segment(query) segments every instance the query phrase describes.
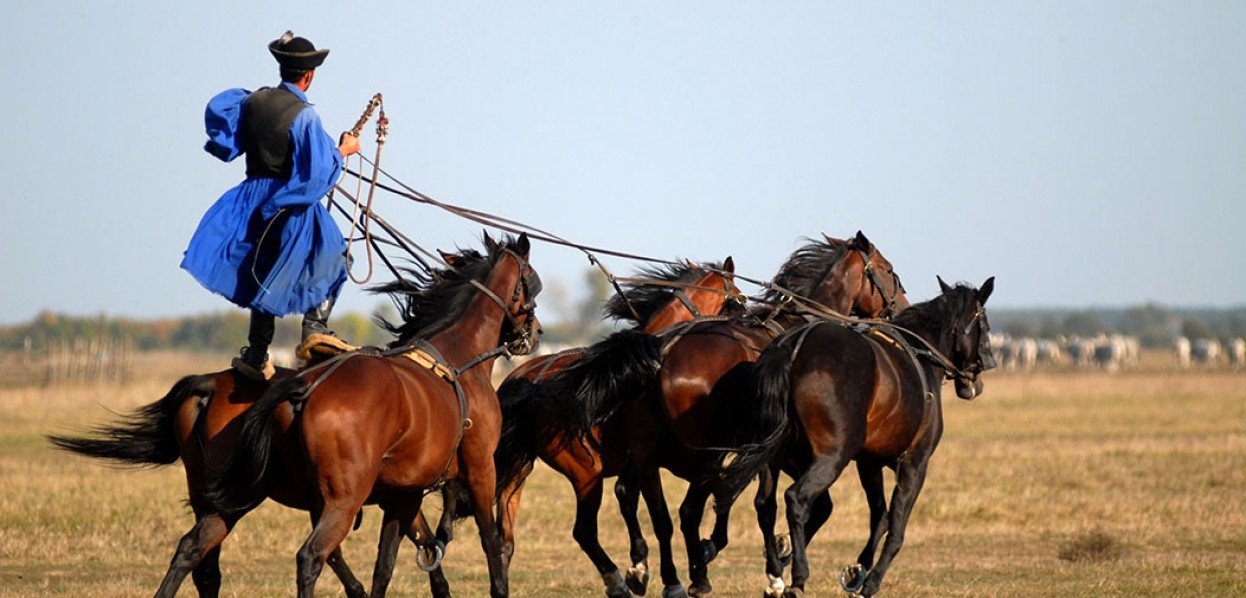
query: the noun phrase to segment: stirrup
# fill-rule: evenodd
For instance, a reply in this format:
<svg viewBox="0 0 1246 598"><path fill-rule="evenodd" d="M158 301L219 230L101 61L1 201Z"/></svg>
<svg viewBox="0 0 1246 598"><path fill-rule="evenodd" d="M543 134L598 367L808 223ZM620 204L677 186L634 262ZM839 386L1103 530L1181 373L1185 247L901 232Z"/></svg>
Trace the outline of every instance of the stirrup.
<svg viewBox="0 0 1246 598"><path fill-rule="evenodd" d="M358 348L347 343L332 334L314 333L307 336L300 344L296 350L296 356L308 362L325 357L329 357L352 351Z"/></svg>
<svg viewBox="0 0 1246 598"><path fill-rule="evenodd" d="M231 366L243 376L249 379L260 382L265 382L271 380L275 374L276 370L270 359L266 359L262 367L258 369L245 361L240 357L234 357L231 362Z"/></svg>

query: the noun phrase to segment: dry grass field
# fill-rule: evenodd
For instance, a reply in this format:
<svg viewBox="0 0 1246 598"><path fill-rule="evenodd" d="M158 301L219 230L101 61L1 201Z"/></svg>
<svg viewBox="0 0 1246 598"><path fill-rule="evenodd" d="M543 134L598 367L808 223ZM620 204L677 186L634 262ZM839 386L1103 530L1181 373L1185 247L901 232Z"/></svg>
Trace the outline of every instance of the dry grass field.
<svg viewBox="0 0 1246 598"><path fill-rule="evenodd" d="M972 403L945 397L946 433L909 526L906 543L884 583L883 596L1246 596L1246 374L1185 372L1145 364L1140 370L1113 375L1095 372L991 373L984 395ZM78 430L161 397L181 374L224 367L227 357L139 356L139 376L124 384L0 389L0 596L131 597L154 593L179 537L191 526L179 466L156 470L122 470L50 449L43 434ZM601 596L601 583L570 537L574 501L565 482L542 464L530 480L521 509L510 587L515 596ZM306 515L269 504L243 520L225 545L222 560L225 596L282 596L294 594L294 554L309 530ZM837 510L811 546L810 596L838 596L838 569L854 558L866 536L866 508L852 470L833 487ZM711 566L717 596L760 596L765 583L750 490L732 514L732 543ZM458 596L487 596L486 571L473 524L464 522L444 562ZM362 579L370 578L380 514L368 508L362 528L348 537L344 553ZM390 596L428 595L409 546L402 551ZM608 497L600 518L605 546L625 566L626 540L613 499ZM328 570L317 585L322 595L343 595ZM673 514L683 485L667 478ZM179 596L196 595L188 579Z"/></svg>

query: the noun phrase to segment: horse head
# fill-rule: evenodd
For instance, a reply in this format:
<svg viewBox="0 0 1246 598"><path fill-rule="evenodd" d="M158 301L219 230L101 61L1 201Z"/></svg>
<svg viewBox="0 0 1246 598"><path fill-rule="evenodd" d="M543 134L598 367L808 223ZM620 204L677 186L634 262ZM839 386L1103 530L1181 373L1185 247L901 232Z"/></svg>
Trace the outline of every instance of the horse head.
<svg viewBox="0 0 1246 598"><path fill-rule="evenodd" d="M979 374L995 367L996 363L991 350L989 338L990 328L984 305L993 291L994 277L989 277L977 291L966 285L951 286L938 278L943 297L953 298L950 327L952 345L950 358L956 369L953 375L956 392L961 399L972 400L982 393L984 387Z"/></svg>
<svg viewBox="0 0 1246 598"><path fill-rule="evenodd" d="M853 250L862 264L858 286L859 290L853 301L852 314L874 317L891 318L910 305L899 277L895 272L890 262L862 232L858 231L856 236L847 245Z"/></svg>
<svg viewBox="0 0 1246 598"><path fill-rule="evenodd" d="M511 355L526 355L532 353L537 347L541 330L536 313L536 297L542 289L541 279L529 262L530 242L525 232L512 242L502 243L495 241L486 233L484 237L490 255L497 255L499 260L511 257L517 270L515 276L516 282L508 302L502 305L505 311L506 319L501 331L499 342Z"/></svg>
<svg viewBox="0 0 1246 598"><path fill-rule="evenodd" d="M665 267L642 270L639 278L627 280L622 289L608 300L603 310L606 317L634 322L637 328L653 334L673 324L712 315L720 315L737 308L742 310L746 299L734 282L734 261L729 255L722 263L695 263L686 261L670 264Z"/></svg>
<svg viewBox="0 0 1246 598"><path fill-rule="evenodd" d="M892 317L909 305L902 285L891 264L862 233L858 232L855 237L845 240L823 235L824 242L815 241L795 251L774 278L775 285L819 304L839 314L862 317ZM784 302L787 298L773 291L767 291L767 300Z"/></svg>

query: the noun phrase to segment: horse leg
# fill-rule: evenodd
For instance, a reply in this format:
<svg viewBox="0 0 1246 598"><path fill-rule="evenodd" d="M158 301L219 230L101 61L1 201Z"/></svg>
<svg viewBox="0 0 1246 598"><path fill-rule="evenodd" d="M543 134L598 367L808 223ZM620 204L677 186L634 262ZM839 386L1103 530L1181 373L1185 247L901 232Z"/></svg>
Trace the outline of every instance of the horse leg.
<svg viewBox="0 0 1246 598"><path fill-rule="evenodd" d="M187 574L192 574L192 579L201 598L215 598L219 593L220 582L219 559L220 545L241 516L227 518L215 513L204 514L196 511L196 523L180 540L165 576L155 594L156 598L171 598L176 596L178 589Z"/></svg>
<svg viewBox="0 0 1246 598"><path fill-rule="evenodd" d="M896 484L892 494L891 506L886 524L887 528L887 536L876 564L869 571L860 592L861 596L873 596L879 589L887 570L903 544L908 518L924 484L928 457L914 455L915 459L907 460L902 459L896 466Z"/></svg>
<svg viewBox="0 0 1246 598"><path fill-rule="evenodd" d="M572 535L581 549L590 559L605 583L605 590L608 598L624 598L631 595L614 563L599 542L597 520L602 498L602 481L600 477L596 477L586 485L573 482L577 497L576 512Z"/></svg>
<svg viewBox="0 0 1246 598"><path fill-rule="evenodd" d="M412 541L418 544L417 565L429 574L430 592L434 598L450 598L451 592L441 564L445 551L453 537L453 523L456 515L460 488L455 481L450 481L442 488L443 508L435 536L421 511L417 513L414 527L420 531L424 540L418 541L413 536Z"/></svg>
<svg viewBox="0 0 1246 598"><path fill-rule="evenodd" d="M383 521L378 543L378 552L372 579L371 597L378 598L384 596L392 577L400 542L406 531L412 529L414 520L419 511L422 498L418 493L410 502L399 507L391 504L383 508Z"/></svg>
<svg viewBox="0 0 1246 598"><path fill-rule="evenodd" d="M348 597L353 598L368 598L368 593L361 582L357 579L349 567L344 558L339 547L336 549L327 557L326 562L334 572L343 586L344 590Z"/></svg>
<svg viewBox="0 0 1246 598"><path fill-rule="evenodd" d="M827 496L827 490L839 476L847 465L848 459L840 454L816 456L811 465L784 494L787 507L787 517L792 546L792 569L790 586L785 592L785 596L803 596L803 590L810 574L807 552L808 538L807 531L813 506L820 496Z"/></svg>
<svg viewBox="0 0 1246 598"><path fill-rule="evenodd" d="M683 586L678 576L678 572L674 562L672 539L674 532L674 525L669 513L661 484L660 471L655 467L645 467L640 470L640 489L649 511L652 524L659 543L660 563L660 574L663 584L662 598L682 598L688 596L688 592Z"/></svg>
<svg viewBox="0 0 1246 598"><path fill-rule="evenodd" d="M857 560L857 565L846 568L841 572L841 585L846 592L855 593L859 591L865 580L865 573L873 567L878 544L888 529L887 505L884 489L882 465L857 461L857 467L861 485L865 493L870 514L870 535Z"/></svg>
<svg viewBox="0 0 1246 598"><path fill-rule="evenodd" d="M525 482L533 467L530 462L503 491L499 493L499 511L500 515L499 524L503 542L503 555L508 568L513 557L515 545L514 535L516 519Z"/></svg>
<svg viewBox="0 0 1246 598"><path fill-rule="evenodd" d="M763 538L765 568L769 583L764 595L768 598L778 598L782 596L785 586L783 578L784 558L774 531L777 518L777 483L778 471L776 467L767 467L758 475L758 487L754 500L754 504L758 525Z"/></svg>
<svg viewBox="0 0 1246 598"><path fill-rule="evenodd" d="M690 584L688 593L692 596L708 596L713 590L708 578L708 562L713 557L707 553L713 546L713 541L702 541L699 535L700 525L704 517L705 505L711 493L710 485L700 481L692 481L689 486L684 499L679 508L680 528L684 539L689 565Z"/></svg>
<svg viewBox="0 0 1246 598"><path fill-rule="evenodd" d="M311 598L314 594L315 583L331 554L338 550L342 541L351 529L355 515L362 506L362 499L348 504L337 503L327 506L318 513L313 511L312 517L315 522L311 533L298 552L297 557L297 581L299 598Z"/></svg>
<svg viewBox="0 0 1246 598"><path fill-rule="evenodd" d="M631 566L626 573L626 582L629 589L638 596L646 594L649 575L647 565L648 547L641 529L638 514L640 492L637 489L637 473L629 461L624 472L616 480L614 490L621 514L626 526L629 538Z"/></svg>

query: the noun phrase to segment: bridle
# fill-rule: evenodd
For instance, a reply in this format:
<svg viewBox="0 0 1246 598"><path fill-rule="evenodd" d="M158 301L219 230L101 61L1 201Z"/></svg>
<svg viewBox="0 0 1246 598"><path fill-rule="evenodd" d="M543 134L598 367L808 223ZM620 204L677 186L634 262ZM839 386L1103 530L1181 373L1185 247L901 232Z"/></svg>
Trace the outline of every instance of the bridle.
<svg viewBox="0 0 1246 598"><path fill-rule="evenodd" d="M509 304L503 304L499 297L481 284L474 283L502 307L514 337L503 341L502 346L510 355L525 355L531 353L536 347L539 341L535 327L537 320L535 316L536 297L542 289L542 284L538 273L533 269L525 258L509 248L501 248L502 252L511 256L517 261L520 275ZM520 305L517 315L511 312L510 306ZM523 322L518 321L522 316Z"/></svg>
<svg viewBox="0 0 1246 598"><path fill-rule="evenodd" d="M882 274L875 268L874 261L878 254L877 250L872 244L867 251L859 247L854 247L863 262L863 278L870 283L870 294L876 294L883 300L884 306L878 317L885 319L893 317L899 313L897 297L905 291L898 275L889 268L885 273L890 275L892 284L890 294L884 291L887 287L881 284L880 278Z"/></svg>

